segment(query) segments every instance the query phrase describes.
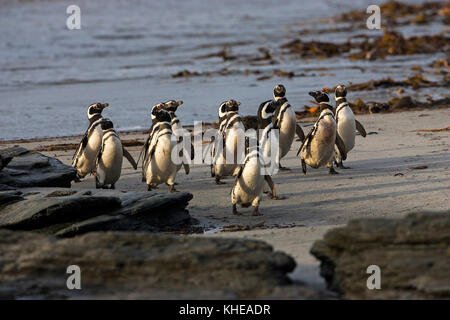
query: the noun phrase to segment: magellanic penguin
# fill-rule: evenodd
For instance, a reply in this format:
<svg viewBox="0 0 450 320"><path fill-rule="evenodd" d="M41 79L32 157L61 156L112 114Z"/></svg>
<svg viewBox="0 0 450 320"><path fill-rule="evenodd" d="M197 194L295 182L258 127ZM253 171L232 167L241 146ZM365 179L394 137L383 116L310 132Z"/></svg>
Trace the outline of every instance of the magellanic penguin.
<svg viewBox="0 0 450 320"><path fill-rule="evenodd" d="M271 188L273 194L276 198L276 192L274 183L269 175L264 175L262 169L266 165L260 152L256 137L254 143L250 146L248 135L245 139L246 156L244 160L244 163L236 168L234 173L235 179L231 192L232 212L236 215L240 215L236 208L238 204L243 207L249 207L250 205L254 207L253 215L257 216L262 215L259 210L259 205L265 182L267 182Z"/></svg>
<svg viewBox="0 0 450 320"><path fill-rule="evenodd" d="M286 88L281 84L274 86L273 95L274 99L263 102L258 109L258 128L263 130L261 139L262 143L263 153L267 158L270 155L272 151L270 147L270 140L268 136L271 130L275 129L279 130L279 149L278 156L279 168L285 170L289 168L282 167L280 161L289 152L296 133L301 141L305 139L304 133L300 126L296 122L296 114L286 98Z"/></svg>
<svg viewBox="0 0 450 320"><path fill-rule="evenodd" d="M218 133L217 137L213 137L211 144L211 176L215 178L216 184L221 184L224 183L220 181L221 177L225 174L225 159L224 148L225 144L224 137L224 129L226 126L227 114L226 105L227 101L225 101L220 104L218 111L219 125Z"/></svg>
<svg viewBox="0 0 450 320"><path fill-rule="evenodd" d="M189 174L190 170L189 162L189 156L187 150L190 149L190 160L193 160L194 156L194 149L192 143L189 145L184 145L184 132L183 127L179 119L175 113L179 107L183 104L182 100L177 101L175 100L170 100L163 103L163 108L170 113L171 119L171 125L173 134L178 138L179 143L183 143L183 150L180 151L180 155L183 159L182 163L177 166L177 171L179 171L182 165L183 166L186 174ZM182 151L186 150L186 152Z"/></svg>
<svg viewBox="0 0 450 320"><path fill-rule="evenodd" d="M330 175L338 173L333 169L334 146L337 146L341 155L344 160L346 159L346 152L344 143L338 134L337 135L336 123L333 112L332 113L333 107L328 104L329 100L327 93L317 91L308 93L319 103L321 112L319 117L312 129L305 138L296 155L300 155L303 172L306 174L306 164L314 168L318 168L324 166L328 166Z"/></svg>
<svg viewBox="0 0 450 320"><path fill-rule="evenodd" d="M348 103L346 99L347 91L346 87L343 85L338 85L335 90L336 109L335 113L335 117L337 125L337 132L342 139L345 145L347 154L353 149L355 144L356 129L362 137L366 137L366 132L364 128L361 123L356 120L353 112ZM343 160L338 149L335 148L336 153L335 156L335 161L339 168L346 169L351 169L343 165Z"/></svg>
<svg viewBox="0 0 450 320"><path fill-rule="evenodd" d="M219 180L225 176L231 176L238 165L243 163L245 156L244 143L245 145L245 127L239 114L239 108L240 102L231 99L225 103L226 117L222 126L219 130L219 135L222 135L219 140L223 141L223 154L218 156L216 163L215 178L216 184L224 184Z"/></svg>
<svg viewBox="0 0 450 320"><path fill-rule="evenodd" d="M107 188L109 185L111 189L115 189L115 184L119 179L121 174L123 154L123 147L120 138L114 129L112 121L108 119L102 119L100 125L103 133L101 150L98 154L96 164L96 172L95 174L96 188Z"/></svg>
<svg viewBox="0 0 450 320"><path fill-rule="evenodd" d="M166 183L170 187L169 192L176 192L174 185L177 172L177 166L172 160L172 151L175 147L177 143L176 138L172 138L173 134L171 127L171 121L170 114L162 108L152 108L152 115L154 115L154 121L148 141L145 145L143 167L144 178L147 185L147 189L149 192L152 188L156 188L159 184Z"/></svg>
<svg viewBox="0 0 450 320"><path fill-rule="evenodd" d="M72 166L77 169L77 179L83 178L88 174L93 173L95 170L97 156L102 146L102 138L103 132L100 126L100 124L103 118L102 113L104 108L108 107L109 103L96 103L88 106L87 114L89 122L89 126L86 131L72 159Z"/></svg>

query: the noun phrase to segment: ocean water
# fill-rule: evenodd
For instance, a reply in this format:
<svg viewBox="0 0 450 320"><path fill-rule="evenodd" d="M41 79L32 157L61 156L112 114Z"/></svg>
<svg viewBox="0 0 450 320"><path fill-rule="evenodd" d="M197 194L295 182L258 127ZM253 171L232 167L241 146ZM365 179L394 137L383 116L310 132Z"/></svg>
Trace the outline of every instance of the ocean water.
<svg viewBox="0 0 450 320"><path fill-rule="evenodd" d="M47 1L1 0L0 6L0 140L71 135L83 133L87 126L86 109L93 102L107 102L111 105L104 112L119 130L133 130L149 128L150 122L149 110L154 104L170 99L184 100L178 114L183 124L191 124L195 121L216 121L219 102L232 98L241 101L241 114L255 114L260 103L270 98L274 84L282 83L286 86L288 99L296 110L301 110L310 99L306 92L332 86L339 83L358 82L390 76L399 80L411 75L410 66L419 64L425 66L442 54L422 56L399 56L382 61L369 62L363 61L356 62L340 57L329 59L293 59L280 53L280 45L299 37L298 30L325 27L322 19L356 8L363 10L370 4L378 4L382 1L366 0L347 1L329 0L306 1L292 0L277 1L259 0L237 1L202 0L182 1L107 0ZM219 57L202 58L225 48L229 48L230 54L241 56L258 54L258 48L267 48L279 63L275 65L251 64L245 59L225 61ZM246 69L266 71L280 69L302 75L291 79L275 77L259 82L258 75L245 73ZM66 8L74 3L81 8L81 30L67 30L66 25ZM407 26L400 29L405 35L443 32L443 25ZM302 36L302 40L343 41L351 34L342 32ZM234 71L231 75L204 75L195 77L173 78L172 75L184 70L201 73L217 71L224 68ZM379 91L353 94L380 101L387 99L387 93ZM427 92L436 97L443 96L443 90L437 89ZM377 30L365 30L357 33L382 34Z"/></svg>

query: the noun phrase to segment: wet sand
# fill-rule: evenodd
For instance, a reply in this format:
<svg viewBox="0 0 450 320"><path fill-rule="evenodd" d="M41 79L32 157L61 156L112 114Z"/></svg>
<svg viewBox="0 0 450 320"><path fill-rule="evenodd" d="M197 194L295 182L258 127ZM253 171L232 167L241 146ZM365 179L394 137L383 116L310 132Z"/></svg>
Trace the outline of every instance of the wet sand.
<svg viewBox="0 0 450 320"><path fill-rule="evenodd" d="M279 194L286 196L286 200L275 201L264 196L260 209L264 216L253 217L251 208L238 208L243 216L233 216L231 212L230 189L234 180L225 178L226 185L215 185L210 175L209 165L192 166L190 176L180 171L177 177L177 190L190 192L195 196L188 206L191 216L198 220L200 225L206 227L208 233L196 236L240 237L264 240L280 250L292 255L299 266L291 277L323 287L323 283L318 274L318 262L308 253L313 241L321 238L327 230L347 223L350 219L364 217L396 217L419 211L441 211L450 209L450 131L418 132L419 129L436 129L448 127L450 108L383 114L361 115L357 117L369 134L365 139L357 135L355 148L351 151L345 164L353 169L347 170L338 169L340 175L329 175L327 168L315 169L309 168L306 176L301 172L300 161L294 156L301 142L294 142L290 152L281 163L293 170L281 171L273 178ZM134 171L129 163L124 161L124 170L116 188L126 190L146 190L140 178L140 170ZM63 143L77 143L81 137L68 137L20 143L30 149ZM69 165L74 150L42 152L47 155L55 157ZM94 180L92 176L79 183L72 184L74 188L94 188ZM144 133L121 133L121 139L145 139ZM127 148L137 160L140 149L138 146ZM167 192L169 187L161 185L158 191ZM229 232L221 231L243 229L246 225L249 230ZM305 133L310 129L304 128ZM0 147L11 146L7 144Z"/></svg>

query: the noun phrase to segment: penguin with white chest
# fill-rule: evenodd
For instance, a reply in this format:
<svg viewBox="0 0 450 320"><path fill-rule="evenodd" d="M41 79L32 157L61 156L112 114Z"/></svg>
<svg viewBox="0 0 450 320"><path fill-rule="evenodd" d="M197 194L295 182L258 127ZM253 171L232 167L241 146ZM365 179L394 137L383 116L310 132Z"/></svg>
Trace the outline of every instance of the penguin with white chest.
<svg viewBox="0 0 450 320"><path fill-rule="evenodd" d="M335 116L337 127L337 132L344 142L347 153L354 148L355 143L356 129L362 137L366 137L366 132L364 128L360 122L356 120L353 112L348 103L346 99L347 91L346 87L343 85L338 85L335 90L335 94L336 106ZM343 165L343 159L338 149L336 147L335 160L338 167L344 169L351 169Z"/></svg>
<svg viewBox="0 0 450 320"><path fill-rule="evenodd" d="M103 119L102 112L109 104L107 103L96 103L88 106L87 114L89 122L89 126L86 131L72 159L72 166L77 169L77 179L83 178L88 174L93 173L95 170L97 156L102 146L102 138L103 132L100 126L100 124Z"/></svg>
<svg viewBox="0 0 450 320"><path fill-rule="evenodd" d="M177 172L177 166L172 160L172 152L178 142L173 137L170 114L162 108L152 108L152 115L154 118L151 133L148 140L149 142L144 145L144 158L142 170L143 170L144 178L147 185L147 189L149 192L152 188L156 188L159 184L166 183L169 187L169 192L176 192L174 185Z"/></svg>
<svg viewBox="0 0 450 320"><path fill-rule="evenodd" d="M321 112L319 117L311 131L308 134L297 152L297 156L300 154L303 173L306 174L306 165L316 168L327 166L330 174L337 174L333 167L334 149L336 145L343 159L346 160L346 152L344 143L341 138L337 133L336 122L332 111L333 107L328 104L329 100L328 94L318 91L308 93L319 103Z"/></svg>
<svg viewBox="0 0 450 320"><path fill-rule="evenodd" d="M249 207L250 205L254 207L253 215L257 216L262 215L259 210L259 205L264 186L266 182L271 186L272 193L276 198L276 192L274 184L270 176L262 174L262 169L265 165L256 139L253 140L256 142L250 145L250 137L245 137L246 158L244 159L244 163L235 169L235 181L231 191L232 211L234 215L241 215L237 210L237 205L244 207Z"/></svg>
<svg viewBox="0 0 450 320"><path fill-rule="evenodd" d="M102 140L102 145L97 157L95 178L96 184L96 188L106 188L110 185L110 189L115 189L115 184L119 179L121 175L123 156L124 158L124 149L120 139L114 128L112 121L103 118L100 125L103 133ZM135 170L136 168L136 164L132 163Z"/></svg>
<svg viewBox="0 0 450 320"><path fill-rule="evenodd" d="M268 138L270 131L274 129L279 130L279 148L277 156L277 160L279 163L279 168L282 170L289 170L289 169L281 165L280 160L289 152L296 133L301 141L303 141L305 137L302 129L296 122L296 117L295 112L289 103L286 97L286 88L280 84L274 87L273 94L274 99L263 102L258 109L258 128L263 130L262 137L262 141L263 153L266 157L270 156L272 152L270 142Z"/></svg>
<svg viewBox="0 0 450 320"><path fill-rule="evenodd" d="M186 174L189 174L190 170L187 148L191 149L190 150L190 159L193 160L194 154L194 149L192 143L185 145L184 140L184 132L183 127L180 121L175 112L177 111L178 107L184 104L182 100L177 101L175 100L170 100L163 103L162 108L169 112L171 119L171 125L173 134L177 137L179 142L183 144L183 150L180 151L180 155L183 159L182 163L177 166L177 171L179 171L183 165Z"/></svg>
<svg viewBox="0 0 450 320"><path fill-rule="evenodd" d="M228 101L225 101L220 104L218 111L219 125L218 133L218 137L213 137L213 140L211 142L211 177L214 177L216 184L224 184L220 180L225 173L225 165L224 144L225 146L224 137L224 129L226 125L227 116L226 103Z"/></svg>
<svg viewBox="0 0 450 320"><path fill-rule="evenodd" d="M239 108L240 102L231 99L222 104L226 113L225 117L221 122L219 130L219 137L215 143L215 146L213 150L214 155L213 158L212 174L215 178L216 184L224 184L220 179L226 176L231 176L238 165L243 163L245 150L244 151L245 137L245 127L239 114ZM219 108L219 121L221 116L221 108Z"/></svg>

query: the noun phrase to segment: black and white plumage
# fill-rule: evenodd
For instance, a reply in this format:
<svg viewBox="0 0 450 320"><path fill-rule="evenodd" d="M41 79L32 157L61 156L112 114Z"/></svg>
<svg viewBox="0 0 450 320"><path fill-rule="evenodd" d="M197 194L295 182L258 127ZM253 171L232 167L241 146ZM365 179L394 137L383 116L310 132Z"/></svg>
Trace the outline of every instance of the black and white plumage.
<svg viewBox="0 0 450 320"><path fill-rule="evenodd" d="M321 112L319 117L311 130L305 138L296 155L300 155L303 172L306 174L306 165L316 168L324 166L328 167L331 175L337 173L333 167L334 149L336 145L344 160L346 157L346 152L344 143L337 133L336 124L332 106L328 104L329 100L327 93L318 91L308 93L319 103Z"/></svg>
<svg viewBox="0 0 450 320"><path fill-rule="evenodd" d="M194 154L194 148L192 143L185 145L184 140L184 132L183 127L179 119L175 113L179 107L183 104L183 100L170 100L161 104L163 109L169 112L171 119L171 125L173 133L183 145L183 150L180 152L183 159L182 163L177 167L179 172L181 166L183 166L186 174L189 174L190 171L189 160L193 160ZM190 157L188 156L190 152Z"/></svg>
<svg viewBox="0 0 450 320"><path fill-rule="evenodd" d="M102 139L102 147L98 154L96 164L96 172L95 174L96 188L108 188L115 189L115 184L119 179L121 174L123 155L123 147L120 138L114 129L113 124L109 119L102 119L100 126L103 132Z"/></svg>
<svg viewBox="0 0 450 320"><path fill-rule="evenodd" d="M158 107L152 109L153 124L148 138L143 147L143 153L144 155L142 167L143 179L146 182L148 191L156 187L160 184L165 183L170 186L169 192L176 192L174 185L177 171L177 166L172 160L172 151L175 147L177 142L175 137L173 137L170 114L162 108Z"/></svg>
<svg viewBox="0 0 450 320"><path fill-rule="evenodd" d="M273 100L266 101L261 104L258 110L258 128L263 130L260 138L264 156L269 157L272 153L269 136L271 130L275 129L279 130L279 150L276 151L275 157L278 162L280 168L285 169L279 162L289 151L296 133L302 142L304 138L304 133L300 126L296 122L296 114L285 96L286 90L283 85L279 84L274 87L273 94Z"/></svg>
<svg viewBox="0 0 450 320"><path fill-rule="evenodd" d="M246 136L245 143L246 155L243 164L237 167L234 172L235 178L234 184L231 191L232 210L234 215L240 215L236 208L238 204L243 207L249 207L250 205L254 207L253 215L262 215L259 211L259 205L265 182L267 182L271 188L271 192L276 198L276 192L274 184L270 176L263 174L263 169L266 165L260 152L256 137L254 140L257 142L252 145L249 144L250 139Z"/></svg>
<svg viewBox="0 0 450 320"><path fill-rule="evenodd" d="M337 131L339 135L342 139L345 145L347 153L354 148L355 143L356 129L362 137L366 137L366 132L363 126L356 120L353 112L348 103L346 99L347 91L346 87L343 85L338 85L335 90L335 94L336 106L335 115L337 126ZM338 149L336 149L335 161L339 168L348 169L343 164L343 160Z"/></svg>
<svg viewBox="0 0 450 320"><path fill-rule="evenodd" d="M102 138L103 132L100 127L100 124L103 118L102 113L104 108L108 107L109 103L94 103L88 107L87 114L89 122L89 125L72 159L72 166L77 169L77 177L82 178L95 171L96 159L102 145Z"/></svg>
<svg viewBox="0 0 450 320"><path fill-rule="evenodd" d="M224 184L219 180L223 177L232 175L233 172L238 165L243 162L244 158L245 127L239 114L239 108L240 102L233 100L228 100L220 105L219 110L219 119L220 123L218 135L218 138L213 141L212 152L212 159L211 174L215 179L216 184Z"/></svg>

